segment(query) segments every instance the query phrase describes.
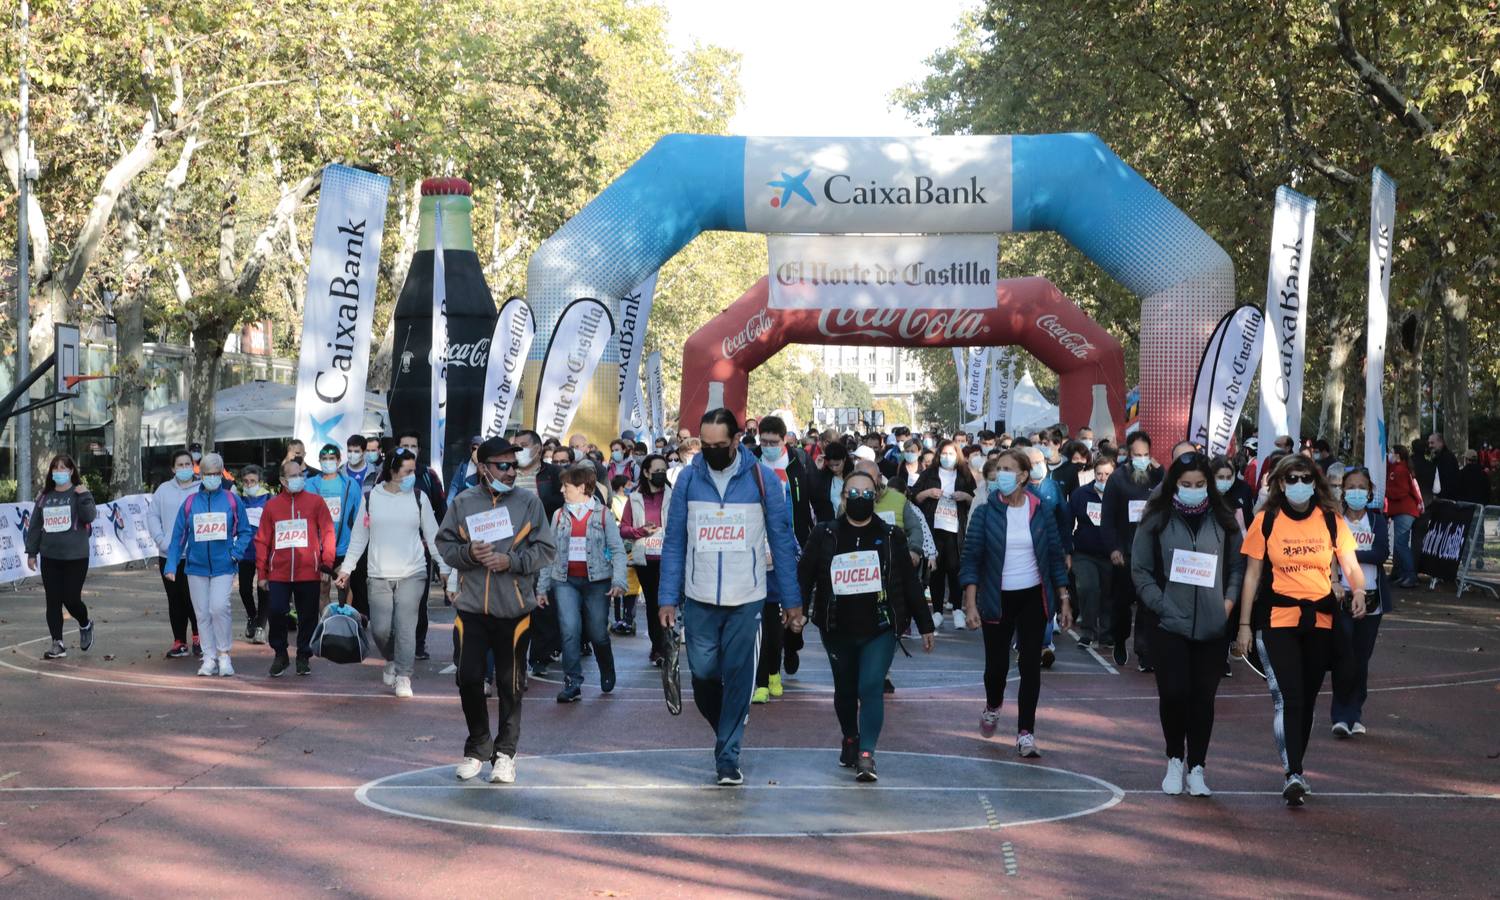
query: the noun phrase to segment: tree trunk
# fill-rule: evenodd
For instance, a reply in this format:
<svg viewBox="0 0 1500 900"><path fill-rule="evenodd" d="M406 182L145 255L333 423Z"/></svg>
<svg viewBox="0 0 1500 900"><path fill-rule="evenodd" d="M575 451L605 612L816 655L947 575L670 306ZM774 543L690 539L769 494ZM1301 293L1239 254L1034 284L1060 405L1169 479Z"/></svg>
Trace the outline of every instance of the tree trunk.
<svg viewBox="0 0 1500 900"><path fill-rule="evenodd" d="M1347 367L1354 348L1355 338L1343 321L1335 326L1330 350L1328 371L1323 392L1317 435L1333 444L1338 444L1343 428L1343 409L1347 378Z"/></svg>
<svg viewBox="0 0 1500 900"><path fill-rule="evenodd" d="M192 329L192 346L188 377L188 413L187 438L189 443L200 442L206 452L213 450L215 438L215 399L220 380L220 366L228 333L236 323L232 317L203 317Z"/></svg>
<svg viewBox="0 0 1500 900"><path fill-rule="evenodd" d="M1410 316L1410 323L1404 317L1395 330L1395 338L1389 345L1393 350L1392 357L1395 367L1394 427L1392 445L1398 443L1408 446L1423 434L1422 403L1424 388L1423 349L1435 293L1437 289L1435 277L1426 278L1418 292L1419 306Z"/></svg>
<svg viewBox="0 0 1500 900"><path fill-rule="evenodd" d="M133 194L128 194L121 200L121 214L124 224L121 230L122 258L124 273L122 288L113 305L116 327L116 346L113 460L112 492L117 497L136 492L142 488L141 455L141 422L146 384L143 374L144 308L150 267L142 261L144 250L140 226L138 205Z"/></svg>
<svg viewBox="0 0 1500 900"><path fill-rule="evenodd" d="M1469 297L1444 279L1441 296L1445 336L1441 370L1442 411L1443 433L1447 444L1460 459L1469 446L1470 390L1470 342Z"/></svg>

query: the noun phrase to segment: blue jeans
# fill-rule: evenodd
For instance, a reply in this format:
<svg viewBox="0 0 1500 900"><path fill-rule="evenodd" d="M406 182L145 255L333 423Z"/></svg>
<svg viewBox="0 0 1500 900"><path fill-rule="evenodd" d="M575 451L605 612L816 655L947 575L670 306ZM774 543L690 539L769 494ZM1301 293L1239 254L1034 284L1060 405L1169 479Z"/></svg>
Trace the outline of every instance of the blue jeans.
<svg viewBox="0 0 1500 900"><path fill-rule="evenodd" d="M566 582L557 582L552 585L552 600L555 605L562 639L562 661L566 683L570 685L582 684L581 651L581 640L586 627L589 640L601 665L609 656L610 647L609 622L610 605L607 595L610 585L610 580L590 581L584 577L570 576Z"/></svg>
<svg viewBox="0 0 1500 900"><path fill-rule="evenodd" d="M1416 580L1417 575L1415 564L1415 558L1411 545L1411 534L1415 520L1412 515L1394 515L1394 553L1395 563L1393 576L1395 581L1403 583Z"/></svg>

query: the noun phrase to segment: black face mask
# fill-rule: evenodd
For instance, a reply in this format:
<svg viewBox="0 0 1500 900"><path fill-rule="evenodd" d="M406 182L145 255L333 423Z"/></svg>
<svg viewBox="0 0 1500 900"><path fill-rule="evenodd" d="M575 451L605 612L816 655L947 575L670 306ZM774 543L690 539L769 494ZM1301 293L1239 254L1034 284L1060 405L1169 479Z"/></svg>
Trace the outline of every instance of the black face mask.
<svg viewBox="0 0 1500 900"><path fill-rule="evenodd" d="M667 482L667 472L658 471L651 473L649 481L653 487L659 489L665 486Z"/></svg>
<svg viewBox="0 0 1500 900"><path fill-rule="evenodd" d="M860 498L851 496L845 500L846 517L852 521L864 521L869 519L873 516L875 502L873 498Z"/></svg>
<svg viewBox="0 0 1500 900"><path fill-rule="evenodd" d="M737 446L732 444L728 446L720 447L703 446L701 453L708 465L714 470L722 471L728 468L737 454Z"/></svg>

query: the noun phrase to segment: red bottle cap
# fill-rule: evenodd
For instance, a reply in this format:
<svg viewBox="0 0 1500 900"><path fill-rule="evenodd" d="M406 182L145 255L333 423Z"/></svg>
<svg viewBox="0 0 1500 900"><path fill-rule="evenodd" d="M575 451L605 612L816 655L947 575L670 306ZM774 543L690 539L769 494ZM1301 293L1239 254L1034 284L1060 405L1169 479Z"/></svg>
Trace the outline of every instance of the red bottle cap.
<svg viewBox="0 0 1500 900"><path fill-rule="evenodd" d="M454 177L434 177L425 179L421 185L421 196L448 195L472 196L472 187L465 179Z"/></svg>

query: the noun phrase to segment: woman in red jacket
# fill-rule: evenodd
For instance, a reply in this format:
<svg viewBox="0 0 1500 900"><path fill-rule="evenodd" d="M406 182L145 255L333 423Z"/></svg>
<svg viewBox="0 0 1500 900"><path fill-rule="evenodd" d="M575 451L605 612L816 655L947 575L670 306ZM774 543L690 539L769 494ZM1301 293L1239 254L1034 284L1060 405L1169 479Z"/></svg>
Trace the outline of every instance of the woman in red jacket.
<svg viewBox="0 0 1500 900"><path fill-rule="evenodd" d="M1411 532L1416 518L1422 515L1424 508L1420 490L1410 465L1410 449L1398 443L1388 457L1386 492L1387 514L1394 524L1394 565L1393 579L1396 585L1403 588L1416 587L1415 557L1411 545Z"/></svg>

